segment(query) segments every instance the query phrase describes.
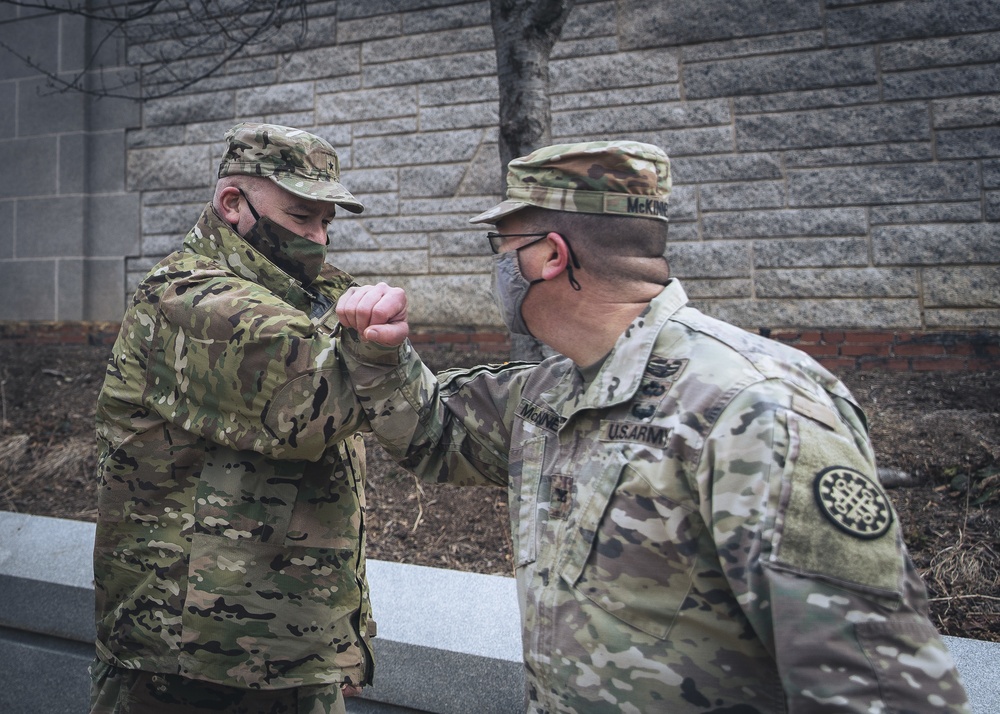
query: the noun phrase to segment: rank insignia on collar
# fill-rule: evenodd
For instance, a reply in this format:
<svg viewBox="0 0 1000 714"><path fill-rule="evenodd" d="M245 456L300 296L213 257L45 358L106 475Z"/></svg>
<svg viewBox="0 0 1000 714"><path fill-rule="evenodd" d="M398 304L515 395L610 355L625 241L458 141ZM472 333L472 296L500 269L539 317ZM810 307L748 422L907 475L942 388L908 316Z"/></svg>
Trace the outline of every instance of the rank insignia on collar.
<svg viewBox="0 0 1000 714"><path fill-rule="evenodd" d="M854 469L843 466L833 466L820 471L814 480L814 494L820 510L837 528L857 538L869 540L881 537L888 531L892 521L892 510L887 496L874 478Z"/></svg>

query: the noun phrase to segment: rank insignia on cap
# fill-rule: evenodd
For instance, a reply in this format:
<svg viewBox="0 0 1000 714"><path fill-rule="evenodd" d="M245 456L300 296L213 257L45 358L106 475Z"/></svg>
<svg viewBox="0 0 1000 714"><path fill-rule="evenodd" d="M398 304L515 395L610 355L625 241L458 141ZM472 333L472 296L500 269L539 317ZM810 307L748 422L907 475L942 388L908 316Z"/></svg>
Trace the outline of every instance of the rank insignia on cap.
<svg viewBox="0 0 1000 714"><path fill-rule="evenodd" d="M887 532L892 521L892 510L888 499L881 487L874 478L854 469L842 466L834 466L819 472L814 480L814 494L821 512L839 529L855 537L863 539L877 539Z"/></svg>

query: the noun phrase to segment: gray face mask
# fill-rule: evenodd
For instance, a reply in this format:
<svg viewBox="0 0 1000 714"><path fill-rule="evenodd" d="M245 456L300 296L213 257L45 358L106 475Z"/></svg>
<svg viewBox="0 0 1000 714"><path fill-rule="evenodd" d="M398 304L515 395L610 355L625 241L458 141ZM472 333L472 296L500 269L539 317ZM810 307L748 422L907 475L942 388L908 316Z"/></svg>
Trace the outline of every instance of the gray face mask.
<svg viewBox="0 0 1000 714"><path fill-rule="evenodd" d="M493 255L493 289L494 299L499 309L504 323L512 334L531 335L521 313L522 304L531 286L545 280L541 278L530 282L522 276L520 270L517 249Z"/></svg>

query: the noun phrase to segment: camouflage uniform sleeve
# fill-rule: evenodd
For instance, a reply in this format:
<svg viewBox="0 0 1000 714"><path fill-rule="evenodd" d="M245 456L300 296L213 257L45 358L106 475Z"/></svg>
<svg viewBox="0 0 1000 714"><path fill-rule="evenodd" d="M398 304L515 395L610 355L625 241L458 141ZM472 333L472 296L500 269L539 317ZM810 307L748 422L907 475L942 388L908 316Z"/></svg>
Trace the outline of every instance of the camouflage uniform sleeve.
<svg viewBox="0 0 1000 714"><path fill-rule="evenodd" d="M878 482L873 457L860 416L846 400L835 398L824 403L774 380L745 389L724 411L710 433L696 478L704 518L711 524L721 565L751 628L775 658L791 712L898 711L971 712L952 659L928 617L925 589L905 551L895 513Z"/></svg>
<svg viewBox="0 0 1000 714"><path fill-rule="evenodd" d="M389 350L358 340L355 330L345 330L343 341L344 360L372 430L391 456L404 467L426 480L463 485L506 485L510 439L509 426L522 384L529 371L527 365L483 366L467 370L449 370L435 377L421 361L409 343L396 350Z"/></svg>
<svg viewBox="0 0 1000 714"><path fill-rule="evenodd" d="M143 403L168 421L215 442L240 450L252 450L276 459L318 460L328 447L366 426L338 357L339 345L333 336L337 316L330 310L329 324L313 320L261 286L221 272L201 271L186 279L170 281L158 297Z"/></svg>

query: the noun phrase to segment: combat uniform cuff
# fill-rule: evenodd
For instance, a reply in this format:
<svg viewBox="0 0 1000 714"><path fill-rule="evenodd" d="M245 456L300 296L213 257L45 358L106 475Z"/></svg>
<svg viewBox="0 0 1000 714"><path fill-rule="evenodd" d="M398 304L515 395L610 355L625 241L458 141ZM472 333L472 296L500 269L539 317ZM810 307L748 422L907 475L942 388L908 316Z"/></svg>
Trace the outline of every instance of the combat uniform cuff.
<svg viewBox="0 0 1000 714"><path fill-rule="evenodd" d="M394 367L399 365L405 361L411 348L408 340L398 347L389 347L368 341L362 341L355 329L341 326L340 334L341 338L341 348L346 358L360 365Z"/></svg>

